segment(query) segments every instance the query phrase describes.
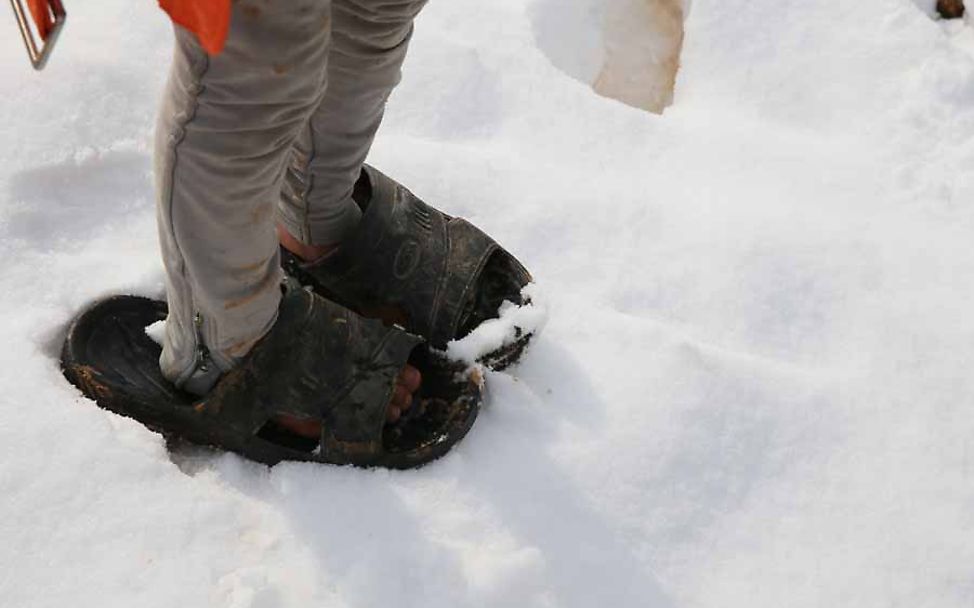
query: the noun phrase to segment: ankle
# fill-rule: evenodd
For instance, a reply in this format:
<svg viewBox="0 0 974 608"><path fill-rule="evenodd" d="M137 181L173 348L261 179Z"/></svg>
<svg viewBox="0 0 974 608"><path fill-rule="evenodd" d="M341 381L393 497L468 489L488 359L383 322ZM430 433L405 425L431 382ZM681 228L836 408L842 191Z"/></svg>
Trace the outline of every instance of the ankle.
<svg viewBox="0 0 974 608"><path fill-rule="evenodd" d="M279 223L277 229L280 244L287 250L300 258L306 262L313 262L322 258L338 248L338 244L320 245L309 245L301 242L291 235L283 225Z"/></svg>

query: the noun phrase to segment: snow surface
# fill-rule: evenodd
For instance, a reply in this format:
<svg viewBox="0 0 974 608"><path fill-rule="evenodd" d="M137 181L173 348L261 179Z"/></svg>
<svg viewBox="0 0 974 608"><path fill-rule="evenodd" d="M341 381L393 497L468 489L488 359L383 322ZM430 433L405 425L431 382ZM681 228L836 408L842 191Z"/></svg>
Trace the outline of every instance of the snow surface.
<svg viewBox="0 0 974 608"><path fill-rule="evenodd" d="M529 302L519 306L509 301L503 302L499 309L497 318L487 320L461 339L452 341L447 345L446 354L448 358L474 365L484 356L514 341L523 334L540 335L547 321L548 313L547 303L542 292L535 283L529 283L520 293Z"/></svg>
<svg viewBox="0 0 974 608"><path fill-rule="evenodd" d="M601 97L558 65L599 66L596 56L550 57L550 53L598 53L595 42L570 43L594 0L434 1L420 20L403 84L393 99L371 160L429 200L495 234L531 268L551 304L548 326L520 367L487 377L491 401L467 439L449 456L422 470L399 473L289 463L268 469L231 456L190 450L168 453L161 437L87 402L59 376L57 356L65 325L86 302L109 293L162 294L150 175L150 131L170 52L169 26L150 0L100 0L69 5L69 25L46 72L32 74L10 21L0 42L0 322L0 601L4 606L451 607L462 606L807 607L965 607L974 604L974 211L974 31L967 25L935 21L921 0L695 0L688 14L674 106L658 117Z"/></svg>

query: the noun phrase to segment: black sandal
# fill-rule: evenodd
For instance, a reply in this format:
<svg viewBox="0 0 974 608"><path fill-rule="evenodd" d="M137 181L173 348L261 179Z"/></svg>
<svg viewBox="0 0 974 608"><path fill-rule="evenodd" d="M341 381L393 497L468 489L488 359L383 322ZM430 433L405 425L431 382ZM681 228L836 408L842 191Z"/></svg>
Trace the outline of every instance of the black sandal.
<svg viewBox="0 0 974 608"><path fill-rule="evenodd" d="M530 300L521 290L533 279L521 263L486 234L465 220L449 216L426 204L404 187L367 164L356 185L354 198L364 207L363 218L353 232L334 253L317 262L308 264L282 248L282 264L286 272L325 297L370 317L378 317L401 325L411 332L425 337L433 347L442 350L452 340L464 337L484 321L497 317L499 308L505 300L519 306L530 304ZM517 361L532 337L533 328L516 327L514 339L481 358L480 362L499 371Z"/></svg>
<svg viewBox="0 0 974 608"><path fill-rule="evenodd" d="M299 288L284 295L277 323L238 367L226 373L208 395L202 398L183 393L162 377L158 362L161 349L145 332L145 327L168 316L165 303L135 296L114 296L95 303L71 324L63 349L61 363L65 377L101 407L135 419L151 429L187 441L237 452L249 459L271 465L286 459L402 469L421 466L443 455L467 433L480 411L482 381L476 372L465 374L463 369L428 351L418 337L361 316ZM385 416L397 376L407 361L419 369L424 379L412 406L398 423L386 426ZM294 435L272 423L276 414L320 421L323 430L319 441Z"/></svg>

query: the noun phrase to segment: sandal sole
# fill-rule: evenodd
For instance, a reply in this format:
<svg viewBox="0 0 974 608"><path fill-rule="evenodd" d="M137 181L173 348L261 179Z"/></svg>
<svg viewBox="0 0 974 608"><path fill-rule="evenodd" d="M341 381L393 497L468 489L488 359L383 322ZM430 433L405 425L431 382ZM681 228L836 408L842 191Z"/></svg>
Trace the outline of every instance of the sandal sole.
<svg viewBox="0 0 974 608"><path fill-rule="evenodd" d="M329 463L329 455L306 449L300 449L266 439L257 433L242 437L206 422L199 414L200 399L177 389L162 376L158 363L161 347L145 333L146 326L166 318L168 311L165 303L137 296L114 296L96 302L78 316L70 325L61 354L61 367L66 379L102 408L136 420L151 430L194 444L233 451L249 459L271 466L285 460ZM412 416L395 425L387 425L383 431L383 453L367 465L396 469L416 468L443 456L467 434L476 419L482 399L482 381L475 373L461 380L455 365L417 348L419 356L415 363L425 378L419 399L424 415Z"/></svg>

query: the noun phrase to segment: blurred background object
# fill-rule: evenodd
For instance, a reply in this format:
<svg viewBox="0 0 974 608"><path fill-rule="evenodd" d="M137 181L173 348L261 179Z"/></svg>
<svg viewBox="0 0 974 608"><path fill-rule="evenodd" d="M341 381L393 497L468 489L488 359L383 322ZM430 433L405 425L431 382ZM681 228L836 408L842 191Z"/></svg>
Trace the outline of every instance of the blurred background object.
<svg viewBox="0 0 974 608"><path fill-rule="evenodd" d="M936 7L939 14L946 19L962 18L965 12L965 8L963 0L938 0Z"/></svg>
<svg viewBox="0 0 974 608"><path fill-rule="evenodd" d="M682 0L614 0L606 4L603 38L604 57L601 69L592 86L597 93L655 113L660 113L673 102L674 88L684 36L684 8Z"/></svg>

